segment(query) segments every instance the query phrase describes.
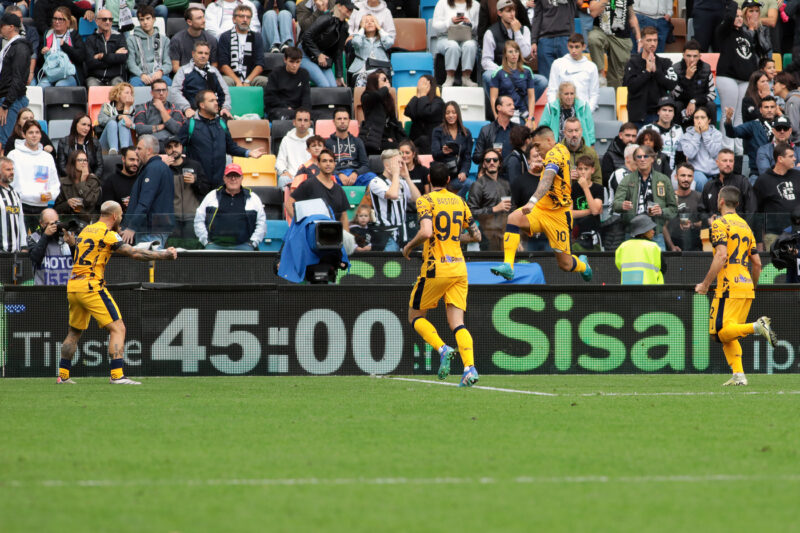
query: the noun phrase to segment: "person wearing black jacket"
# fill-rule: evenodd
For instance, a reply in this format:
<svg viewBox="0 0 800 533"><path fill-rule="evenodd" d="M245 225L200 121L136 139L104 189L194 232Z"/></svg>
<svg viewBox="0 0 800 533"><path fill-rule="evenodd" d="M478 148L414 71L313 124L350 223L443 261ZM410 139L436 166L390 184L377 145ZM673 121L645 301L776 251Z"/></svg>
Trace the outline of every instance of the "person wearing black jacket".
<svg viewBox="0 0 800 533"><path fill-rule="evenodd" d="M335 130L325 142L325 147L333 153L336 162L335 175L341 185L353 185L359 176L370 172L368 164L368 157L363 142L349 132L350 120L350 114L347 108L341 107L334 110L334 120Z"/></svg>
<svg viewBox="0 0 800 533"><path fill-rule="evenodd" d="M483 154L490 148L497 148L503 145L500 149L503 162L500 172L501 179L508 179L505 169L505 160L510 156L513 149L510 139L510 134L511 130L514 125L511 121L515 111L513 99L510 96L504 95L498 97L495 101L495 106L496 119L490 123L482 127L479 134L472 157L473 162L477 164L481 164L483 160Z"/></svg>
<svg viewBox="0 0 800 533"><path fill-rule="evenodd" d="M26 82L28 78L29 64L32 51L30 45L20 34L22 23L19 17L11 13L4 13L0 19L0 35L9 42L0 54L0 146L4 145L13 132L19 111L28 105Z"/></svg>
<svg viewBox="0 0 800 533"><path fill-rule="evenodd" d="M94 135L91 123L91 117L87 114L79 114L74 118L70 131L69 136L62 140L59 144L55 160L57 172L59 176L66 176L67 161L72 151L79 150L84 152L88 155L90 173L99 177L103 176L103 165L102 148L99 141Z"/></svg>
<svg viewBox="0 0 800 533"><path fill-rule="evenodd" d="M311 80L319 87L327 87L344 86L342 55L348 35L348 25L347 21L353 11L357 9L351 0L337 0L332 12L323 14L301 35L301 48L304 53L301 65L309 74ZM333 74L332 65L335 67L337 78Z"/></svg>
<svg viewBox="0 0 800 533"><path fill-rule="evenodd" d="M417 93L408 103L405 110L405 115L411 119L410 139L414 141L420 153L426 154L431 152L431 137L434 128L442 123L444 108L444 101L436 95L437 87L435 77L428 75L423 75L418 82Z"/></svg>
<svg viewBox="0 0 800 533"><path fill-rule="evenodd" d="M434 160L446 164L452 178L447 188L457 192L464 186L468 192L470 185L466 183L470 171L473 145L473 139L470 131L463 126L459 104L454 101L450 101L445 105L444 120L442 124L434 129L432 134L431 149Z"/></svg>
<svg viewBox="0 0 800 533"><path fill-rule="evenodd" d="M790 213L800 205L800 171L795 169L796 161L793 148L786 143L778 143L774 150L776 163L774 167L758 177L754 185L753 189L758 202L758 213L763 216L764 230L763 241L763 250L770 250L773 244L785 227L790 226Z"/></svg>
<svg viewBox="0 0 800 533"><path fill-rule="evenodd" d="M35 26L23 23L21 27L20 33L28 42L31 46L32 50L27 84L31 85L36 66L41 39L38 31ZM5 11L7 13L14 14L23 19L22 11L18 5L14 4L7 7Z"/></svg>
<svg viewBox="0 0 800 533"><path fill-rule="evenodd" d="M52 28L44 32L38 58L37 65L39 69L37 85L41 87L58 86L69 86L82 85L84 81L84 64L86 60L86 53L84 41L77 30L70 30L70 10L66 7L60 5L52 16ZM53 47L56 38L61 51L65 53L75 69L75 76L69 76L53 81L49 80L45 72L41 70L44 65L46 53Z"/></svg>
<svg viewBox="0 0 800 533"><path fill-rule="evenodd" d="M32 16L36 28L42 36L48 30L55 10L59 7L66 7L76 19L83 18L90 22L95 19L95 14L93 10L80 7L83 2L79 3L70 0L37 0L34 4Z"/></svg>
<svg viewBox="0 0 800 533"><path fill-rule="evenodd" d="M112 13L108 10L98 10L97 19L98 31L86 37L85 43L86 53L85 62L87 79L86 86L113 85L124 82L127 70L126 66L128 57L127 42L122 34L112 30Z"/></svg>
<svg viewBox="0 0 800 533"><path fill-rule="evenodd" d="M627 122L620 127L619 134L614 139L604 155L602 161L601 166L603 185L606 186L612 174L618 169L625 167L625 162L624 151L626 146L636 141L637 133L637 129L635 123Z"/></svg>
<svg viewBox="0 0 800 533"><path fill-rule="evenodd" d="M700 59L700 43L696 40L690 40L684 45L683 59L672 66L677 79L676 84L670 93L675 104L675 122L688 127L693 125L691 118L696 108L701 107L705 108L709 116L716 116L716 107L715 103L716 95L715 77L712 72L710 65Z"/></svg>
<svg viewBox="0 0 800 533"><path fill-rule="evenodd" d="M710 226L712 217L719 216L717 199L720 189L724 186L734 186L740 191L740 202L736 209L737 213L750 224L754 222L753 218L757 208L757 200L749 179L739 174L734 173L734 163L735 159L734 152L729 149L722 149L716 158L716 162L720 172L714 179L708 180L702 190L699 208L699 213L702 220Z"/></svg>
<svg viewBox="0 0 800 533"><path fill-rule="evenodd" d="M183 148L177 136L171 136L166 143L166 155L172 158L168 165L173 174L173 179L175 195L173 204L176 222L176 226L171 237L182 239L184 248L195 240L194 225L195 214L202 201L211 189L202 166L196 161L189 159L183 155Z"/></svg>
<svg viewBox="0 0 800 533"><path fill-rule="evenodd" d="M481 0L480 5L477 35L482 37L491 25L495 24L499 18L496 7L496 0ZM528 11L525 5L519 0L513 0L515 8L516 19L520 22L521 27L531 28L531 21L528 15Z"/></svg>
<svg viewBox="0 0 800 533"><path fill-rule="evenodd" d="M133 186L137 178L140 165L138 156L135 147L126 147L121 149L120 154L122 158L122 163L116 165L116 171L105 178L102 188L100 204L110 200L117 202L123 208L123 213L127 210Z"/></svg>
<svg viewBox="0 0 800 533"><path fill-rule="evenodd" d="M649 26L642 29L642 48L641 55L632 55L626 66L622 84L628 87L628 116L630 121L636 123L639 127L657 120L657 106L660 98L666 95L675 87L677 79L670 59L658 57L655 52L658 45L658 32L655 27Z"/></svg>
<svg viewBox="0 0 800 533"><path fill-rule="evenodd" d="M310 84L309 73L304 69L300 68L303 55L302 51L295 47L291 46L284 49L284 69L275 69L269 74L267 84L264 90L264 107L266 117L270 120L293 120L297 108L311 109Z"/></svg>
<svg viewBox="0 0 800 533"><path fill-rule="evenodd" d="M360 127L359 137L363 142L369 155L376 155L387 149L397 148L399 142L406 137L403 129L397 118L395 102L389 90L390 85L387 75L380 69L368 75L365 91L362 95L361 100L362 107L365 118Z"/></svg>
<svg viewBox="0 0 800 533"><path fill-rule="evenodd" d="M74 234L66 229L58 231L59 215L54 209L48 208L42 211L39 217L39 226L27 239L29 256L33 269L35 285L66 285L70 275L73 264L73 254L76 243Z"/></svg>

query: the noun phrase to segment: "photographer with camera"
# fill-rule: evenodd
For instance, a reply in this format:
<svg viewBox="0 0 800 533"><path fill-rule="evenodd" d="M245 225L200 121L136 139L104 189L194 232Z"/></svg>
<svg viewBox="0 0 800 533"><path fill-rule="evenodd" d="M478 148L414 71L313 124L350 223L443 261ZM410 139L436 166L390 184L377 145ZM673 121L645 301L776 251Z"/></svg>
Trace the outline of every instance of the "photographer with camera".
<svg viewBox="0 0 800 533"><path fill-rule="evenodd" d="M33 268L35 285L66 285L73 265L73 250L76 244L75 235L82 229L82 225L74 219L65 225L60 222L58 213L53 208L47 208L41 212L39 219L39 226L28 238L29 255Z"/></svg>
<svg viewBox="0 0 800 533"><path fill-rule="evenodd" d="M800 283L800 257L798 257L798 249L800 249L800 207L795 207L791 213L791 227L788 227L778 238L771 249L772 264L779 270L787 269L785 283Z"/></svg>

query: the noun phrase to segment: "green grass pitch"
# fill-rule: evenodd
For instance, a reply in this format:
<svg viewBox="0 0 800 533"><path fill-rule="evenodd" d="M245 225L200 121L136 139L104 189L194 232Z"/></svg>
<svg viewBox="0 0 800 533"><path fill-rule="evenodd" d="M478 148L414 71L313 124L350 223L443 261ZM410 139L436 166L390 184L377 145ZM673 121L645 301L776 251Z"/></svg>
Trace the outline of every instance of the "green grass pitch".
<svg viewBox="0 0 800 533"><path fill-rule="evenodd" d="M77 386L56 386L53 379L0 379L0 530L5 532L405 531L632 531L797 531L800 488L800 377L753 375L748 388L722 388L723 375L589 376L483 376L479 385L553 394L546 396L365 377L144 378L142 387L115 387L100 379L80 379Z"/></svg>

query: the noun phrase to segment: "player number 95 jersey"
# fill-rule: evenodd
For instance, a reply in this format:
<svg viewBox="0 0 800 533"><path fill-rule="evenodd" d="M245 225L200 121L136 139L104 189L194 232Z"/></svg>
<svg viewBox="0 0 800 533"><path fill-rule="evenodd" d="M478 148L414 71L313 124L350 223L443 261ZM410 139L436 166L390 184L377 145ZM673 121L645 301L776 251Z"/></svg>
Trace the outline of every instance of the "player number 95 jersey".
<svg viewBox="0 0 800 533"><path fill-rule="evenodd" d="M452 277L466 275L467 271L460 243L461 233L473 224L473 218L470 209L462 198L445 190L437 190L418 198L416 204L420 220L427 218L431 220L433 228L433 233L430 239L424 243L421 276L430 278L435 277Z"/></svg>

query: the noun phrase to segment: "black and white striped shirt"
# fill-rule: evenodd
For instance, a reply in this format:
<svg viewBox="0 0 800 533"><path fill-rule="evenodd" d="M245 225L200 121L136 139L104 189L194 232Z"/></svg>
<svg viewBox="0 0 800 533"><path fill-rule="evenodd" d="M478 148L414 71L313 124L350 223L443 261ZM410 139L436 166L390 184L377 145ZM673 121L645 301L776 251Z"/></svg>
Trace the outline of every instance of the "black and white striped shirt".
<svg viewBox="0 0 800 533"><path fill-rule="evenodd" d="M23 244L26 243L25 228L21 202L17 192L10 187L0 186L0 208L2 215L0 222L0 235L2 238L2 251L7 252L18 252Z"/></svg>
<svg viewBox="0 0 800 533"><path fill-rule="evenodd" d="M370 181L368 186L378 225L390 228L397 228L394 233L397 244L408 242L407 230L405 225L407 205L411 198L411 192L408 185L404 179L400 178L399 197L395 200L386 199L386 193L391 185L391 179L383 175L379 175Z"/></svg>

